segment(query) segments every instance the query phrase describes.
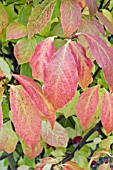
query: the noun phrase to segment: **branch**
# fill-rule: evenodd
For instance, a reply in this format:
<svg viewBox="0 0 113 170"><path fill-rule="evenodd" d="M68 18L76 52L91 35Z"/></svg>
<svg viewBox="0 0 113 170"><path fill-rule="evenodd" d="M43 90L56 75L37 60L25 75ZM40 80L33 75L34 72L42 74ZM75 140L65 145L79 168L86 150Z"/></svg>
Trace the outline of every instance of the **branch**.
<svg viewBox="0 0 113 170"><path fill-rule="evenodd" d="M93 76L93 81L97 75L102 68L100 67L98 67L98 68L95 72Z"/></svg>
<svg viewBox="0 0 113 170"><path fill-rule="evenodd" d="M101 0L101 2L99 8L98 7L99 10L102 9L104 2L104 0Z"/></svg>
<svg viewBox="0 0 113 170"><path fill-rule="evenodd" d="M17 166L13 156L13 153L11 153L10 155L9 153L8 159L9 165L11 169L12 170L16 170L17 168Z"/></svg>
<svg viewBox="0 0 113 170"><path fill-rule="evenodd" d="M0 160L2 160L9 157L9 154L6 153L6 154L0 157Z"/></svg>
<svg viewBox="0 0 113 170"><path fill-rule="evenodd" d="M105 9L110 5L110 1L112 0L108 0L108 2L104 5L103 9Z"/></svg>

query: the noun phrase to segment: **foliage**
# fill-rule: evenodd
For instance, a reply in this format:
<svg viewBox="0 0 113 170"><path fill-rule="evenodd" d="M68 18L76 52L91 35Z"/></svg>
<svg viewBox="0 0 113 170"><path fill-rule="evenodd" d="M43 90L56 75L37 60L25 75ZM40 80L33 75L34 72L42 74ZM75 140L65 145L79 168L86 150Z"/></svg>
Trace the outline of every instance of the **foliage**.
<svg viewBox="0 0 113 170"><path fill-rule="evenodd" d="M49 0L2 0L0 3L0 160L4 160L0 165L2 169L16 170L27 170L31 169L38 170L79 170L102 169L112 169L113 153L112 147L113 135L113 58L113 2L109 0Z"/></svg>

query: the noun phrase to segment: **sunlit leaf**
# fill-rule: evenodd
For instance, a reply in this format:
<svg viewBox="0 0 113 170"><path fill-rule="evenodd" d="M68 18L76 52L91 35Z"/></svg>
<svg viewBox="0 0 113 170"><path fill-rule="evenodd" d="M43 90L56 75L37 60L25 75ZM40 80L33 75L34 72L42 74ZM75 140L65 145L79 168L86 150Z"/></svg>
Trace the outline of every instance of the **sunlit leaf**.
<svg viewBox="0 0 113 170"><path fill-rule="evenodd" d="M112 108L113 102L113 98L112 94L111 94L105 90L105 93L103 99L102 105L101 118L102 124L104 127L107 133L112 132L113 130L113 106Z"/></svg>
<svg viewBox="0 0 113 170"><path fill-rule="evenodd" d="M54 52L54 47L53 43L54 39L55 38L51 37L44 40L44 41L40 43L36 46L35 51L33 55L30 60L30 64L32 69L32 74L35 79L42 81L44 81L44 71L45 67L50 61L53 56Z"/></svg>
<svg viewBox="0 0 113 170"><path fill-rule="evenodd" d="M77 66L78 76L79 86L80 84L81 88L85 88L86 87L92 82L92 78L91 74L93 66L93 63L91 59L86 56L86 51L84 47L80 44L77 43L73 41L70 44L70 46L72 54L73 55Z"/></svg>
<svg viewBox="0 0 113 170"><path fill-rule="evenodd" d="M33 10L29 18L27 28L28 26L28 38L30 38L35 34L36 34L42 30L40 29L44 29L42 28L47 24L51 17L55 4L56 1L54 0L48 1L50 0L44 0L44 2L41 2L43 3L37 5Z"/></svg>
<svg viewBox="0 0 113 170"><path fill-rule="evenodd" d="M7 26L9 21L8 20L8 15L6 10L3 4L0 2L0 35L2 33L3 29Z"/></svg>
<svg viewBox="0 0 113 170"><path fill-rule="evenodd" d="M112 35L113 33L113 23L112 23L100 12L96 12L96 15L100 22L101 23L106 27L107 31L111 33Z"/></svg>
<svg viewBox="0 0 113 170"><path fill-rule="evenodd" d="M56 146L55 147L59 146L66 147L67 145L68 140L68 136L65 128L64 128L58 123L56 121L53 129L51 129L50 123L46 121L43 121L42 124L42 136L45 142L52 146Z"/></svg>
<svg viewBox="0 0 113 170"><path fill-rule="evenodd" d="M14 54L18 62L21 64L28 62L29 62L30 57L33 55L36 44L36 42L35 38L31 38L29 41L27 38L22 38L24 39L19 40L15 46L14 49Z"/></svg>
<svg viewBox="0 0 113 170"><path fill-rule="evenodd" d="M34 81L30 78L26 76L16 75L17 74L13 75L15 74L12 75L18 80L25 90L29 95L31 98L34 104L37 108L42 116L46 117L50 122L53 128L56 118L55 110L51 102L50 103L44 94L40 86Z"/></svg>
<svg viewBox="0 0 113 170"><path fill-rule="evenodd" d="M112 55L113 53L113 49L112 47L108 47L105 41L96 36L89 34L91 35L87 34L84 34L85 37L87 41L92 55L96 60L100 67L102 67L102 68L104 72L105 78L109 86L111 91L113 91L113 75L112 77L113 73L113 59Z"/></svg>
<svg viewBox="0 0 113 170"><path fill-rule="evenodd" d="M61 3L60 12L61 10L61 22L64 34L64 35L68 36L72 34L74 32L75 32L79 25L81 20L81 8L78 3L77 1L73 0L62 0Z"/></svg>
<svg viewBox="0 0 113 170"><path fill-rule="evenodd" d="M25 155L30 159L32 159L39 155L42 151L43 149L44 143L42 139L40 139L35 147L35 148L32 149L28 146L22 141L22 148Z"/></svg>
<svg viewBox="0 0 113 170"><path fill-rule="evenodd" d="M93 117L97 108L99 100L98 92L98 88L99 87L96 86L92 87L84 91L80 96L77 103L76 108L76 114L78 118L79 118L81 123L84 130L88 128L87 126L90 121Z"/></svg>
<svg viewBox="0 0 113 170"><path fill-rule="evenodd" d="M74 169L79 170L85 170L83 168L79 167L77 163L70 161L66 162L62 167L62 170L76 170Z"/></svg>
<svg viewBox="0 0 113 170"><path fill-rule="evenodd" d="M41 131L41 119L39 115L39 113L31 98L27 93L27 92L15 86L11 86L10 93L10 100L11 104L12 118L13 124L14 122L15 129L17 133L24 142L32 149L34 149L37 144L38 140L39 142Z"/></svg>
<svg viewBox="0 0 113 170"><path fill-rule="evenodd" d="M89 9L90 15L93 16L97 10L97 0L86 0L86 3Z"/></svg>
<svg viewBox="0 0 113 170"><path fill-rule="evenodd" d="M27 34L27 30L26 26L16 22L12 22L14 23L10 23L6 29L6 40L14 39L18 39L25 36Z"/></svg>
<svg viewBox="0 0 113 170"><path fill-rule="evenodd" d="M76 65L74 58L69 47L69 42L68 42L58 50L53 56L53 57L45 69L44 86L43 85L44 92L49 100L53 103L57 110L61 108L71 100L74 96L77 88L78 76Z"/></svg>
<svg viewBox="0 0 113 170"><path fill-rule="evenodd" d="M109 150L111 145L113 142L113 136L108 136L107 139L102 140L101 144L102 142L102 148L107 149L105 150Z"/></svg>

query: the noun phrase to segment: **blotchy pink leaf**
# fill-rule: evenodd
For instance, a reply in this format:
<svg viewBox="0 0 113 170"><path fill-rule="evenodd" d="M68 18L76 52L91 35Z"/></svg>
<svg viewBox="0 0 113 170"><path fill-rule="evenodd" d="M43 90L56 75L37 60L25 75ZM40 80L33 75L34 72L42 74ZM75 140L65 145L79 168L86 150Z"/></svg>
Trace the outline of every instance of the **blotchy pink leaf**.
<svg viewBox="0 0 113 170"><path fill-rule="evenodd" d="M43 1L40 5L39 3L37 6L36 5L32 12L30 17L29 18L27 27L28 29L28 38L30 38L35 34L36 34L42 30L42 28L44 28L50 19L55 5L55 2L57 1L53 0L44 0L44 3Z"/></svg>
<svg viewBox="0 0 113 170"><path fill-rule="evenodd" d="M36 46L35 51L33 55L30 60L30 65L32 69L32 76L36 79L42 81L44 81L44 69L47 64L47 62L48 64L53 56L54 52L54 47L53 43L54 39L53 37L50 37L44 40L44 41L40 43Z"/></svg>
<svg viewBox="0 0 113 170"><path fill-rule="evenodd" d="M80 96L77 103L76 108L76 114L78 118L79 118L82 126L84 130L87 129L87 125L93 117L97 108L99 100L98 89L98 88L99 87L95 86L93 87L92 87L83 92Z"/></svg>
<svg viewBox="0 0 113 170"><path fill-rule="evenodd" d="M113 95L108 92L105 90L105 93L103 98L102 105L101 118L102 124L104 127L107 133L112 132L113 130Z"/></svg>
<svg viewBox="0 0 113 170"><path fill-rule="evenodd" d="M13 74L14 77L18 80L25 90L29 95L34 104L37 108L42 116L46 117L50 122L53 128L56 118L55 108L54 108L52 103L47 99L42 90L40 86L34 81L30 78L26 76L19 75Z"/></svg>
<svg viewBox="0 0 113 170"><path fill-rule="evenodd" d="M60 11L61 13L61 22L64 34L64 35L68 36L72 34L72 33L76 31L80 23L81 19L81 8L77 1L73 0L62 0L61 3Z"/></svg>
<svg viewBox="0 0 113 170"><path fill-rule="evenodd" d="M81 88L85 88L86 87L92 82L92 78L91 74L93 66L93 63L91 59L86 56L86 51L84 47L80 44L73 41L69 43L72 54L73 55L77 66L78 76L78 80L81 87Z"/></svg>
<svg viewBox="0 0 113 170"><path fill-rule="evenodd" d="M41 139L40 139L35 147L35 148L32 149L29 147L22 141L22 148L25 155L30 159L32 159L39 155L42 151L44 146L44 141Z"/></svg>
<svg viewBox="0 0 113 170"><path fill-rule="evenodd" d="M53 103L57 110L61 108L71 100L74 96L77 88L78 80L78 75L75 61L73 56L69 47L69 42L68 42L58 50L53 56L53 57L45 69L44 85L43 88L44 92L49 100Z"/></svg>
<svg viewBox="0 0 113 170"><path fill-rule="evenodd" d="M19 63L19 64L23 64L24 63L29 62L30 57L33 55L35 47L37 44L35 38L34 37L29 40L26 38L20 39L14 47L14 53L15 57Z"/></svg>
<svg viewBox="0 0 113 170"><path fill-rule="evenodd" d="M1 129L3 124L3 120L2 109L1 102L0 105L0 129Z"/></svg>
<svg viewBox="0 0 113 170"><path fill-rule="evenodd" d="M86 3L89 9L90 15L93 16L97 10L97 0L86 0Z"/></svg>
<svg viewBox="0 0 113 170"><path fill-rule="evenodd" d="M108 47L105 41L98 37L93 35L85 34L84 33L84 37L85 37L87 41L92 55L96 60L100 67L102 67L102 68L104 72L105 78L109 86L111 91L113 91L113 75L112 77L113 73L113 49L112 47Z"/></svg>
<svg viewBox="0 0 113 170"><path fill-rule="evenodd" d="M39 142L41 131L41 119L39 115L39 113L31 98L27 93L26 91L15 86L11 86L10 93L10 99L12 115L12 119L16 132L20 137L27 145L28 146L32 149L34 149L37 144L38 140Z"/></svg>
<svg viewBox="0 0 113 170"><path fill-rule="evenodd" d="M66 162L62 167L62 170L85 170L83 168L79 167L77 163L70 161Z"/></svg>
<svg viewBox="0 0 113 170"><path fill-rule="evenodd" d="M96 17L99 19L100 23L101 23L106 27L107 31L111 33L112 35L113 33L113 24L100 12L96 12Z"/></svg>
<svg viewBox="0 0 113 170"><path fill-rule="evenodd" d="M54 128L52 130L50 124L51 123L44 121L42 123L42 136L45 142L52 146L56 146L55 147L59 146L66 147L67 145L68 140L68 136L65 128L62 127L59 123L55 122Z"/></svg>
<svg viewBox="0 0 113 170"><path fill-rule="evenodd" d="M18 39L25 36L27 34L27 30L26 26L16 22L12 22L14 23L10 23L6 29L6 40L14 39Z"/></svg>

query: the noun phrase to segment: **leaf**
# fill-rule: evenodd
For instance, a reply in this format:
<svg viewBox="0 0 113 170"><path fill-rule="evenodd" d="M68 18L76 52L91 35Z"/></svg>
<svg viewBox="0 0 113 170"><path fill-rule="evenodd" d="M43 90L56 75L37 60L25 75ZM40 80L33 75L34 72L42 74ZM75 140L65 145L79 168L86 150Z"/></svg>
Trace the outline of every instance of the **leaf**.
<svg viewBox="0 0 113 170"><path fill-rule="evenodd" d="M77 0L78 3L82 9L85 8L86 4L86 0Z"/></svg>
<svg viewBox="0 0 113 170"><path fill-rule="evenodd" d="M34 37L28 40L27 38L24 38L18 41L14 48L14 54L16 58L19 63L19 64L23 64L27 62L29 62L30 57L33 55L36 44L36 41Z"/></svg>
<svg viewBox="0 0 113 170"><path fill-rule="evenodd" d="M2 101L2 96L4 91L4 87L2 87L3 82L1 80L0 83L0 101ZM0 77L3 77L4 75L4 73L2 69L0 67Z"/></svg>
<svg viewBox="0 0 113 170"><path fill-rule="evenodd" d="M86 56L86 51L84 47L80 44L77 43L73 41L71 43L70 41L70 46L72 54L73 55L77 66L78 76L79 85L80 85L82 89L83 89L89 85L92 81L92 77L91 74L93 66L93 63L91 59Z"/></svg>
<svg viewBox="0 0 113 170"><path fill-rule="evenodd" d="M77 30L78 27L80 23L81 19L81 8L78 3L77 1L73 0L62 0L61 3L60 11L61 13L61 22L63 30L65 36L69 36L70 35Z"/></svg>
<svg viewBox="0 0 113 170"><path fill-rule="evenodd" d="M48 1L50 0L45 0L45 1L40 4L39 4L35 7L31 13L30 17L29 18L27 27L28 29L28 38L30 38L35 34L36 34L41 31L48 22L50 19L52 15L52 14L55 4L56 1L54 0Z"/></svg>
<svg viewBox="0 0 113 170"><path fill-rule="evenodd" d="M84 170L84 169L78 166L77 163L70 161L67 162L62 166L62 170L76 170L74 169L79 170Z"/></svg>
<svg viewBox="0 0 113 170"><path fill-rule="evenodd" d="M112 94L111 94L105 90L105 91L102 103L101 118L102 124L105 129L107 133L109 133L113 131L113 121L112 123L113 117L113 106L112 108L113 102L113 98Z"/></svg>
<svg viewBox="0 0 113 170"><path fill-rule="evenodd" d="M70 116L75 115L76 104L79 96L80 94L78 90L75 95L69 103L66 103L68 104L64 106L66 107L64 107L59 110L57 111L64 114L63 115L67 118Z"/></svg>
<svg viewBox="0 0 113 170"><path fill-rule="evenodd" d="M19 167L18 166L17 170L30 170L30 167L25 165L23 165Z"/></svg>
<svg viewBox="0 0 113 170"><path fill-rule="evenodd" d="M98 170L111 170L110 165L109 163L105 164L107 163L103 163L103 164L99 166Z"/></svg>
<svg viewBox="0 0 113 170"><path fill-rule="evenodd" d="M6 40L14 39L18 39L23 37L27 34L27 30L26 26L16 22L12 22L14 23L10 23L6 29Z"/></svg>
<svg viewBox="0 0 113 170"><path fill-rule="evenodd" d="M1 102L0 105L0 131L1 129L3 124L3 120L2 109Z"/></svg>
<svg viewBox="0 0 113 170"><path fill-rule="evenodd" d="M7 26L9 21L8 20L8 15L6 10L3 4L0 2L0 35L2 33L3 29Z"/></svg>
<svg viewBox="0 0 113 170"><path fill-rule="evenodd" d="M41 131L41 119L39 115L39 112L33 102L31 98L27 93L27 92L15 86L11 86L10 93L10 99L12 115L12 119L15 129L17 133L20 137L26 144L28 146L32 149L34 149L37 144L38 140L39 142Z"/></svg>
<svg viewBox="0 0 113 170"><path fill-rule="evenodd" d="M112 55L113 53L113 49L112 47L108 47L105 41L96 36L89 34L91 35L87 34L84 34L84 38L85 37L87 41L92 55L96 60L100 67L102 67L102 68L104 72L105 78L109 86L111 91L113 91L113 76L111 76L113 73L113 59Z"/></svg>
<svg viewBox="0 0 113 170"><path fill-rule="evenodd" d="M32 71L30 66L29 63L30 62L26 63L25 63L21 65L20 70L20 75L22 75L32 78Z"/></svg>
<svg viewBox="0 0 113 170"><path fill-rule="evenodd" d="M25 155L30 159L32 159L39 155L41 153L43 149L44 143L42 139L40 139L35 147L35 148L32 149L28 146L22 141L21 144L22 142L22 148Z"/></svg>
<svg viewBox="0 0 113 170"><path fill-rule="evenodd" d="M100 12L96 12L96 16L99 20L100 22L101 23L106 27L107 31L111 33L112 35L113 33L113 23L112 23Z"/></svg>
<svg viewBox="0 0 113 170"><path fill-rule="evenodd" d="M37 108L39 111L41 115L42 116L46 117L50 122L52 127L53 127L56 119L56 116L55 111L56 111L53 106L51 102L47 99L42 90L40 86L34 81L30 78L29 77L13 74L14 77L18 80L25 90L29 95L34 104Z"/></svg>
<svg viewBox="0 0 113 170"><path fill-rule="evenodd" d="M90 0L86 0L86 3L89 9L89 12L91 16L93 16L97 10L97 0L92 0L94 1Z"/></svg>
<svg viewBox="0 0 113 170"><path fill-rule="evenodd" d="M68 136L65 128L64 128L58 123L56 121L53 129L51 129L50 123L46 121L43 121L42 124L42 136L45 142L52 146L56 146L55 147L59 146L66 147L67 145L68 140Z"/></svg>
<svg viewBox="0 0 113 170"><path fill-rule="evenodd" d="M76 92L77 87L78 77L76 66L76 64L73 56L69 47L69 42L68 42L58 50L53 56L53 57L45 69L44 85L43 88L44 92L49 100L53 103L57 110L61 108L71 100L74 96Z"/></svg>
<svg viewBox="0 0 113 170"><path fill-rule="evenodd" d="M30 60L30 65L32 69L32 74L34 78L40 81L44 81L44 71L45 67L50 61L53 56L54 52L54 47L53 43L54 39L53 37L50 37L41 42L36 46L35 51L33 55Z"/></svg>
<svg viewBox="0 0 113 170"><path fill-rule="evenodd" d="M77 103L76 108L76 114L77 116L80 120L82 126L84 130L87 129L87 126L90 121L93 117L97 108L99 100L98 92L98 88L99 87L96 86L92 87L84 91L80 96Z"/></svg>
<svg viewBox="0 0 113 170"><path fill-rule="evenodd" d="M113 142L113 136L108 136L107 139L102 140L102 148L107 149L105 150L110 150L110 147Z"/></svg>

